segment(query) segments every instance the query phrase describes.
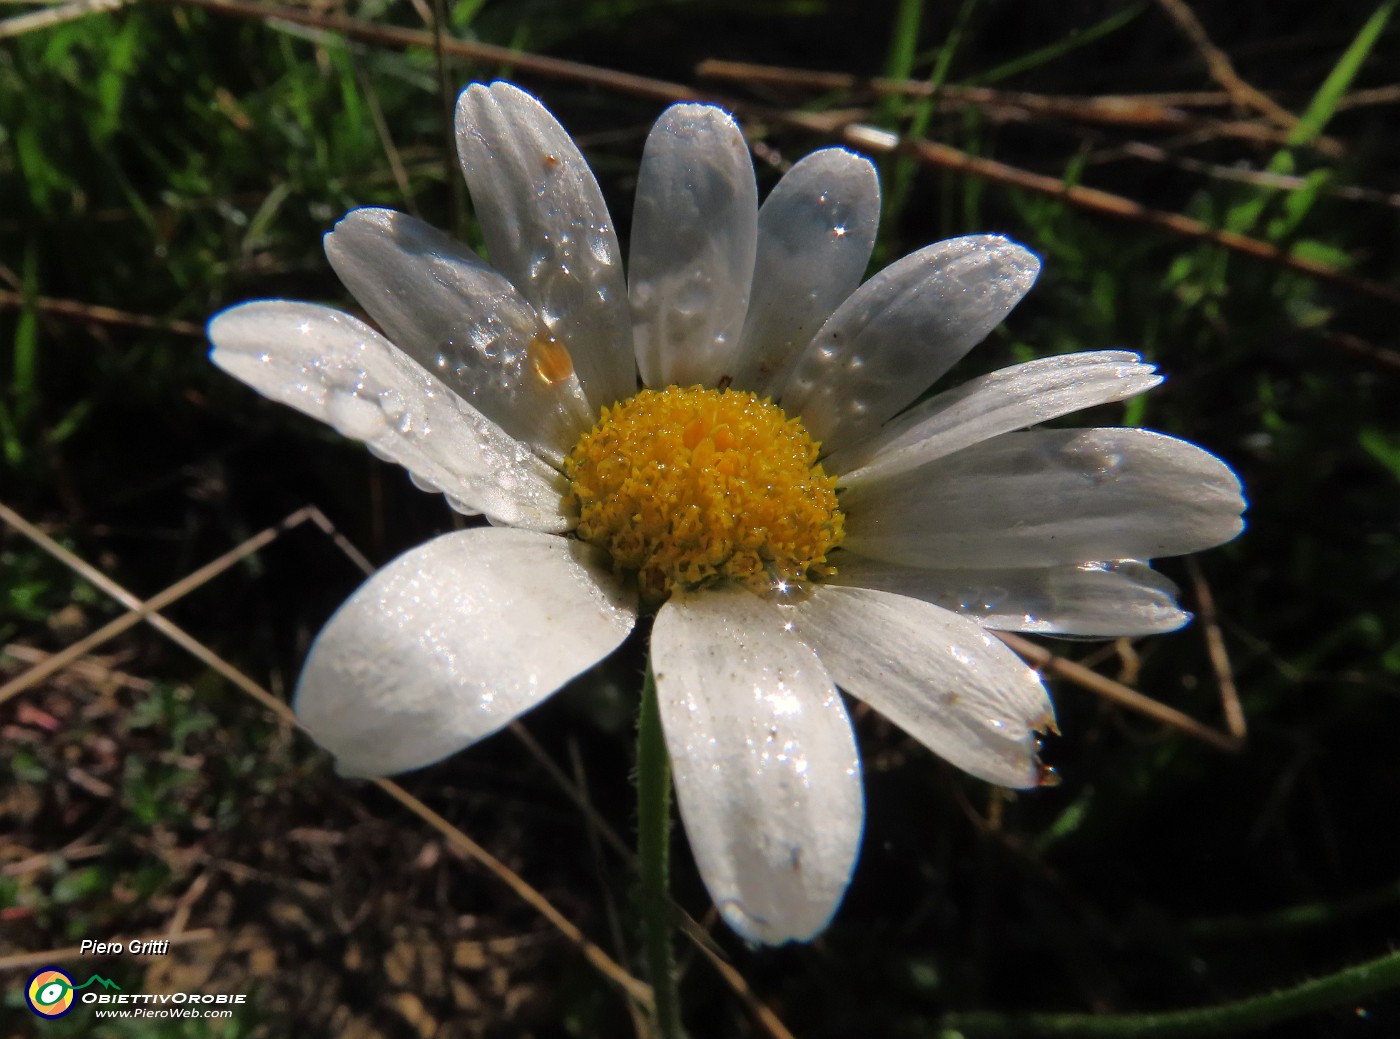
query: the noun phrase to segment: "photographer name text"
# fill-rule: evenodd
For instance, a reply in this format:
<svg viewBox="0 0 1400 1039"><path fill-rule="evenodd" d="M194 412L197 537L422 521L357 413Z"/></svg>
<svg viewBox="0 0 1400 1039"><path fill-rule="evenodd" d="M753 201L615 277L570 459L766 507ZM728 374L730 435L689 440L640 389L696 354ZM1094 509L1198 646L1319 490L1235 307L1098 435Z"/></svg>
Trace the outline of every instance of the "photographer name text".
<svg viewBox="0 0 1400 1039"><path fill-rule="evenodd" d="M125 953L131 955L166 955L169 949L169 940L145 940L135 939L127 942L117 941L97 941L84 939L80 944L79 955L116 955Z"/></svg>

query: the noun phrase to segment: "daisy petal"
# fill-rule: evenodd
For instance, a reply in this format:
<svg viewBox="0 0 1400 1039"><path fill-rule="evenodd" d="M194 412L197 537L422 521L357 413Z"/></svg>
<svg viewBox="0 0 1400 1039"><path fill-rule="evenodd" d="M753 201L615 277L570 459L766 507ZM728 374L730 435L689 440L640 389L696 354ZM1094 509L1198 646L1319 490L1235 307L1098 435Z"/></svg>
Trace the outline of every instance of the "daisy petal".
<svg viewBox="0 0 1400 1039"><path fill-rule="evenodd" d="M497 521L539 530L562 531L570 526L560 510L564 479L526 447L471 407L382 336L349 315L321 306L293 301L256 301L228 309L212 319L207 332L214 346L210 356L215 364L266 396L334 427L343 435L365 442L375 455L407 467L417 486L439 490L461 511L482 512Z"/></svg>
<svg viewBox="0 0 1400 1039"><path fill-rule="evenodd" d="M713 388L729 370L744 322L754 272L757 216L757 189L749 152L739 127L727 113L710 105L678 104L665 111L648 136L638 176L629 261L629 288L637 361L644 384L651 387L702 385Z"/></svg>
<svg viewBox="0 0 1400 1039"><path fill-rule="evenodd" d="M826 586L801 605L780 608L793 619L798 634L815 649L839 685L874 708L946 760L973 775L999 785L1020 788L1039 785L1043 777L1037 761L1035 731L1054 726L1052 706L1040 678L1007 647L974 622L925 602L881 591Z"/></svg>
<svg viewBox="0 0 1400 1039"><path fill-rule="evenodd" d="M880 188L874 165L867 159L840 148L826 148L802 158L782 178L759 210L757 247L752 296L733 367L734 384L761 396L771 396L782 386L795 359L830 315L858 287L874 245L879 220Z"/></svg>
<svg viewBox="0 0 1400 1039"><path fill-rule="evenodd" d="M1101 558L1145 559L1194 552L1231 540L1242 528L1243 501L1238 478L1221 460L1194 445L1159 433L1130 428L1036 430L1006 434L897 476L864 480L844 493L841 502L847 518L845 547L863 556L928 568L1038 567Z"/></svg>
<svg viewBox="0 0 1400 1039"><path fill-rule="evenodd" d="M936 243L895 262L865 283L833 314L799 358L780 400L787 413L800 415L808 431L831 450L852 444L876 432L882 424L910 403L995 328L1031 287L1039 270L1039 260L1026 249L1000 236L976 235Z"/></svg>
<svg viewBox="0 0 1400 1039"><path fill-rule="evenodd" d="M817 656L787 630L777 608L744 590L731 588L676 594L659 610L652 634L652 657L662 721L672 762L679 807L699 870L716 906L733 929L746 938L771 944L810 938L825 927L845 891L859 848L864 812L857 750L845 706Z"/></svg>
<svg viewBox="0 0 1400 1039"><path fill-rule="evenodd" d="M570 136L536 98L512 85L498 81L490 86L472 85L460 94L456 114L456 132L459 155L492 265L514 284L568 351L593 411L632 395L636 389L635 365L630 345L625 283L617 237L596 180Z"/></svg>
<svg viewBox="0 0 1400 1039"><path fill-rule="evenodd" d="M316 741L336 755L340 772L358 776L386 775L428 765L496 731L612 652L629 633L636 619L635 601L613 581L600 552L580 542L523 530L476 528L440 536L398 558L375 574L342 605L318 636L301 676L294 705L299 718Z"/></svg>
<svg viewBox="0 0 1400 1039"><path fill-rule="evenodd" d="M1176 630L1189 622L1191 616L1176 605L1177 586L1142 562L1126 560L1019 569L929 570L882 562L846 552L840 556L835 583L846 586L878 589L916 598L975 619L984 627L1000 630L1096 637L1142 636Z"/></svg>
<svg viewBox="0 0 1400 1039"><path fill-rule="evenodd" d="M414 360L512 436L537 448L555 464L594 420L574 373L558 379L540 375L548 353L547 332L534 310L506 279L468 248L420 220L391 210L363 208L350 212L325 239L325 252L340 278L392 341Z"/></svg>
<svg viewBox="0 0 1400 1039"><path fill-rule="evenodd" d="M826 463L830 470L842 473L842 485L851 485L873 475L890 476L997 436L1094 406L1131 397L1158 385L1163 379L1136 354L1124 351L1097 351L1047 357L1008 367L968 382L922 402L887 424L879 433L854 447L828 456Z"/></svg>

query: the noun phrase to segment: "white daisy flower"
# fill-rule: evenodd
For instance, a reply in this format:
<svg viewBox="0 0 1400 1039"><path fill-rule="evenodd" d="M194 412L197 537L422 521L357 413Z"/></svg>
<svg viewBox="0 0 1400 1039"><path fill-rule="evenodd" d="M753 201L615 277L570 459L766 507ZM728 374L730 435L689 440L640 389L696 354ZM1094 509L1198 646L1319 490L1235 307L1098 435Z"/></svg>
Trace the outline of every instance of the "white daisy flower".
<svg viewBox="0 0 1400 1039"><path fill-rule="evenodd" d="M678 103L663 114L646 142L636 193L628 279L600 187L571 138L534 97L505 82L464 90L455 113L459 154L491 261L405 214L370 208L350 212L325 239L330 263L383 334L348 314L310 303L259 300L224 311L209 324L213 362L263 394L334 426L489 525L447 534L401 556L369 579L331 618L314 645L295 694L297 715L348 775L377 776L426 766L494 732L609 655L653 609L650 652L680 810L701 875L726 921L743 937L767 943L810 938L825 927L846 889L860 844L864 812L858 751L840 689L868 703L947 760L990 783L1027 788L1043 781L1035 733L1054 724L1043 682L988 629L1101 636L1166 632L1186 622L1171 585L1141 560L1211 548L1242 530L1240 482L1220 459L1179 439L1135 428L1026 430L1037 423L1145 391L1161 379L1132 352L1077 353L1015 365L920 401L926 389L987 335L1030 288L1040 264L1030 251L998 235L968 236L924 247L860 284L876 235L880 188L870 161L834 147L798 161L759 209L750 154L734 119L714 106Z"/></svg>

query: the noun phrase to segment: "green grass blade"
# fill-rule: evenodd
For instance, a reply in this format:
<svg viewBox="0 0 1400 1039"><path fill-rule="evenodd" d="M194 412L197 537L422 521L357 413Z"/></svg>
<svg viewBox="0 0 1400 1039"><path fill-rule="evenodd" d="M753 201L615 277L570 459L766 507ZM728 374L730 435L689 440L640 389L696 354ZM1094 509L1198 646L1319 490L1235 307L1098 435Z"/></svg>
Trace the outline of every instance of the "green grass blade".
<svg viewBox="0 0 1400 1039"><path fill-rule="evenodd" d="M1146 4L1136 4L1105 18L1084 30L1055 41L1043 47L999 65L973 78L971 82L987 85L1006 80L1062 58L1127 26L1144 12Z"/></svg>
<svg viewBox="0 0 1400 1039"><path fill-rule="evenodd" d="M1303 113L1298 124L1289 134L1288 143L1290 147L1304 146L1319 137L1335 113L1338 105L1377 43L1399 0L1383 0L1341 56Z"/></svg>

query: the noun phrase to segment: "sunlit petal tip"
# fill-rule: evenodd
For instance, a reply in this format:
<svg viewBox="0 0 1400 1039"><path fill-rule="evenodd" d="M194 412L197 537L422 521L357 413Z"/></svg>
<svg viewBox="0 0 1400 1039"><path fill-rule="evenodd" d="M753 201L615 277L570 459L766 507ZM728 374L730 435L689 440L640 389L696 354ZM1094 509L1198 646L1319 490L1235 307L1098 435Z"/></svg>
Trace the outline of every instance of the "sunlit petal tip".
<svg viewBox="0 0 1400 1039"><path fill-rule="evenodd" d="M667 107L656 122L657 128L665 127L668 132L683 135L702 132L708 128L729 128L742 135L742 130L731 113L718 104L699 102L677 102Z"/></svg>
<svg viewBox="0 0 1400 1039"><path fill-rule="evenodd" d="M727 925L746 941L769 946L777 946L792 942L808 942L825 931L839 905L833 903L825 913L789 918L770 918L754 914L737 899L726 899L715 904Z"/></svg>
<svg viewBox="0 0 1400 1039"><path fill-rule="evenodd" d="M834 453L828 461L847 487L871 479L886 479L1000 435L1043 423L1077 411L1142 394L1162 381L1151 365L1143 364L1136 354L1125 351L1093 351L1044 357L1006 367L937 393L912 407L856 447Z"/></svg>
<svg viewBox="0 0 1400 1039"><path fill-rule="evenodd" d="M716 106L686 103L668 109L650 131L643 152L635 196L627 289L637 364L645 386L715 386L731 368L749 306L756 256L758 210L756 182L748 146L732 117Z"/></svg>
<svg viewBox="0 0 1400 1039"><path fill-rule="evenodd" d="M518 529L475 528L439 537L397 558L370 578L335 613L318 636L299 680L293 707L312 738L335 755L341 774L362 777L382 776L426 766L494 732L613 651L630 632L636 617L635 600L612 579L598 552L578 542Z"/></svg>
<svg viewBox="0 0 1400 1039"><path fill-rule="evenodd" d="M1003 434L872 486L858 485L846 491L847 549L892 562L930 568L1039 567L1078 563L1086 558L1150 559L1190 553L1225 543L1240 534L1245 503L1239 478L1223 461L1199 447L1171 436L1135 428L1043 429Z"/></svg>
<svg viewBox="0 0 1400 1039"><path fill-rule="evenodd" d="M858 854L864 815L859 759L849 718L825 668L812 649L793 634L778 609L743 589L713 589L691 595L677 594L660 609L652 632L652 657L662 722L672 761L678 805L701 877L725 920L743 937L768 944L807 939L824 929L845 891Z"/></svg>
<svg viewBox="0 0 1400 1039"><path fill-rule="evenodd" d="M800 159L785 173L758 211L758 237L751 299L733 369L735 385L770 397L781 389L799 355L830 316L858 287L872 252L879 222L880 188L875 168L867 159L840 148L826 148Z"/></svg>
<svg viewBox="0 0 1400 1039"><path fill-rule="evenodd" d="M627 289L616 232L595 177L573 139L537 98L509 84L497 82L488 87L473 86L459 96L454 127L459 158L491 263L536 311L548 333L564 345L594 415L600 406L630 397L636 390L636 368L628 330Z"/></svg>
<svg viewBox="0 0 1400 1039"><path fill-rule="evenodd" d="M807 428L830 452L843 449L875 435L884 423L899 413L997 327L1031 288L1039 269L1039 259L1026 248L999 235L971 235L934 243L891 264L862 284L832 315L799 356L782 391L783 407L800 413Z"/></svg>
<svg viewBox="0 0 1400 1039"><path fill-rule="evenodd" d="M1035 726L1055 716L1041 677L994 636L973 621L919 600L870 589L828 587L802 604L784 608L798 635L818 652L834 679L851 695L863 700L939 755L978 778L1006 787L1023 788L1037 785Z"/></svg>
<svg viewBox="0 0 1400 1039"><path fill-rule="evenodd" d="M209 326L212 362L268 398L332 426L343 435L363 442L379 457L397 462L416 476L478 512L518 525L562 533L572 525L561 511L562 477L527 447L453 393L399 347L351 315L323 306L292 301L260 300L236 306L216 316Z"/></svg>
<svg viewBox="0 0 1400 1039"><path fill-rule="evenodd" d="M1038 276L1042 266L1040 257L1026 246L1004 235L981 235L971 237L982 240L988 249L996 253L1002 275L1024 280L1026 290L1030 288Z"/></svg>

